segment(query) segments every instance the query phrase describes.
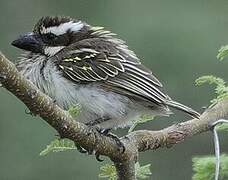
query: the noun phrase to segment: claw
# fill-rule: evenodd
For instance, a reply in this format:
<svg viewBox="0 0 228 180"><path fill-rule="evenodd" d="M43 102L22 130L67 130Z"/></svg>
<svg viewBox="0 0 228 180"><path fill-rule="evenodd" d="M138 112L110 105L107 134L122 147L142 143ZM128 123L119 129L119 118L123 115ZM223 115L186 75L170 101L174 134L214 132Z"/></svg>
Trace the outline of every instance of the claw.
<svg viewBox="0 0 228 180"><path fill-rule="evenodd" d="M90 130L88 134L88 136L92 133L96 134L95 135L95 143L93 144L97 144L98 140L99 142L99 137L97 133L98 133L105 136L112 138L116 143L118 147L119 152L124 153L125 151L125 147L123 143L121 141L117 135L110 133L110 130L112 129L106 129L100 128L96 126L89 126ZM87 150L86 150L80 146L76 144L75 145L77 148L79 152L83 153L87 153L90 154L88 155L95 154L96 160L100 162L104 161L104 160L100 158L100 154L96 153L96 147L93 148L95 149Z"/></svg>
<svg viewBox="0 0 228 180"><path fill-rule="evenodd" d="M125 148L124 144L120 141L119 137L113 134L108 134L107 136L113 139L113 141L114 139L118 147L118 151L122 153L124 153L126 149Z"/></svg>
<svg viewBox="0 0 228 180"><path fill-rule="evenodd" d="M101 134L111 138L114 140L115 140L116 143L118 147L119 152L124 153L125 151L126 150L124 145L121 141L118 136L112 133L110 133L110 130L112 129L104 129L100 128L99 130L98 128L98 132Z"/></svg>
<svg viewBox="0 0 228 180"><path fill-rule="evenodd" d="M84 154L88 152L88 151L81 147L80 145L76 144L75 145L76 147L79 152Z"/></svg>

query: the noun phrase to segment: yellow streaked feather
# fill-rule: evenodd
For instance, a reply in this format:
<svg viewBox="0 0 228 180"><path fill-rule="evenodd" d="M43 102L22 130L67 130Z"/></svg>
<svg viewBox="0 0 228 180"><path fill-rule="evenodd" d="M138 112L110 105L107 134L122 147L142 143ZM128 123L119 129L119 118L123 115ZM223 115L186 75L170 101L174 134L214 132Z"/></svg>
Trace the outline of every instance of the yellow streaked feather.
<svg viewBox="0 0 228 180"><path fill-rule="evenodd" d="M58 66L62 69L63 69L65 68L61 65Z"/></svg>

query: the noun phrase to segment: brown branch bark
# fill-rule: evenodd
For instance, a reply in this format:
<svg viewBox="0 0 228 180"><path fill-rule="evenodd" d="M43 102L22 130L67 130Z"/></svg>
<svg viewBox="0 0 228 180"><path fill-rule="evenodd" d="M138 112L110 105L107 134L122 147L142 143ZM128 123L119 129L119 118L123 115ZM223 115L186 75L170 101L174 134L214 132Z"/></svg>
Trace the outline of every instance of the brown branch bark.
<svg viewBox="0 0 228 180"><path fill-rule="evenodd" d="M138 152L155 149L162 147L168 147L178 143L194 135L210 130L211 124L217 120L228 118L228 100L223 100L212 108L204 112L199 119L194 119L178 124L169 127L158 131L153 131L145 130L135 131L120 139L124 143L126 150L124 153L120 152L114 140L100 134L83 124L78 122L70 117L70 115L59 107L47 96L38 90L35 86L20 75L13 63L11 63L0 51L0 83L8 90L22 101L29 108L31 112L41 117L49 124L56 129L62 138L68 138L79 144L84 148L88 150L94 150L101 155L108 156L114 163L117 170L118 179L123 180L136 180L134 164L138 156Z"/></svg>

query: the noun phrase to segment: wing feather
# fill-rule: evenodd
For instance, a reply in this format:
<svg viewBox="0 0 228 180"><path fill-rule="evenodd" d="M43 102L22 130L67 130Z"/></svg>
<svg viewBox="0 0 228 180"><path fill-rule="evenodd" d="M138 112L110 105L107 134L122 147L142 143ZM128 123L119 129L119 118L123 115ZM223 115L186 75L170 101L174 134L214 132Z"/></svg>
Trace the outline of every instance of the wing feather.
<svg viewBox="0 0 228 180"><path fill-rule="evenodd" d="M151 71L141 64L139 60L132 51L128 50L127 46L123 44L119 46L113 46L114 42L113 41L109 43L106 41L98 45L96 41L91 41L89 42L84 42L80 44L76 45L69 50L64 52L66 53L62 56L59 55L59 60L57 64L65 76L67 78L78 83L84 83L101 82L100 85L106 87L114 87L108 89L112 91L117 91L123 94L135 97L139 97L144 100L159 104L163 104L166 100L171 99L161 91L162 84L159 81L152 73ZM115 41L116 42L123 43L123 41Z"/></svg>
<svg viewBox="0 0 228 180"><path fill-rule="evenodd" d="M114 77L118 74L118 70L113 68L107 67L109 65L99 64L98 68L105 72L108 76L113 77Z"/></svg>
<svg viewBox="0 0 228 180"><path fill-rule="evenodd" d="M126 73L121 75L120 80L125 79L129 81L133 84L139 87L144 89L151 94L159 98L160 100L165 99L168 97L166 94L165 94L153 84L149 83L149 82L144 80L139 77L133 75L126 72Z"/></svg>

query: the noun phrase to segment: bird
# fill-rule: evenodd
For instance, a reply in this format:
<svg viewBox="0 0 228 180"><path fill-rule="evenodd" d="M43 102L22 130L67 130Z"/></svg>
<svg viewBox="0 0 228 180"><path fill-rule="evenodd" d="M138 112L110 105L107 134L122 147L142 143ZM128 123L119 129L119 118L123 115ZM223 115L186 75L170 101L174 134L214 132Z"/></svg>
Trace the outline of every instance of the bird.
<svg viewBox="0 0 228 180"><path fill-rule="evenodd" d="M171 99L163 89L163 85L155 76L150 69L143 65L141 61L132 50L130 50L125 41L117 37L117 35L107 30L103 27L96 26L92 26L83 21L65 16L46 16L38 20L32 31L21 35L10 44L24 51L16 64L17 68L23 76L32 82L37 88L50 97L63 109L67 110L72 106L80 104L80 113L75 119L91 127L97 127L103 130L109 130L128 127L136 120L144 114L156 116L168 116L172 113L170 107L184 112L194 118L199 118L200 114L195 110Z"/></svg>

